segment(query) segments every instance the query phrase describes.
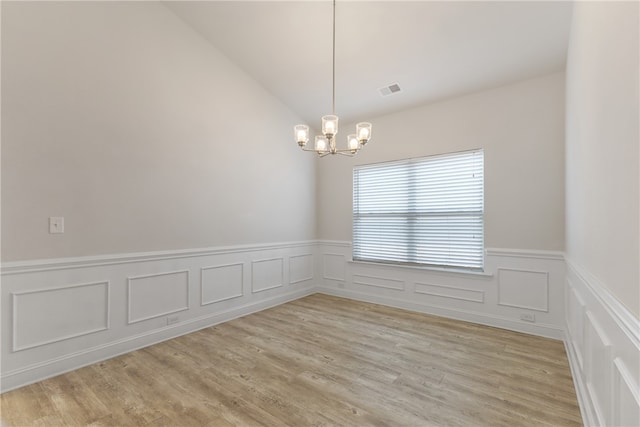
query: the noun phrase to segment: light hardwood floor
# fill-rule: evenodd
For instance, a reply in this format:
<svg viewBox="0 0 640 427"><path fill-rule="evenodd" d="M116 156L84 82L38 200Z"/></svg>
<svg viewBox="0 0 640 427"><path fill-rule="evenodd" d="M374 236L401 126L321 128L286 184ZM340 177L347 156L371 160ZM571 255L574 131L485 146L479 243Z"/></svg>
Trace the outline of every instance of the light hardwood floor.
<svg viewBox="0 0 640 427"><path fill-rule="evenodd" d="M564 346L560 341L318 294L209 328L3 394L1 400L3 426L107 425L234 426L561 426L582 425Z"/></svg>

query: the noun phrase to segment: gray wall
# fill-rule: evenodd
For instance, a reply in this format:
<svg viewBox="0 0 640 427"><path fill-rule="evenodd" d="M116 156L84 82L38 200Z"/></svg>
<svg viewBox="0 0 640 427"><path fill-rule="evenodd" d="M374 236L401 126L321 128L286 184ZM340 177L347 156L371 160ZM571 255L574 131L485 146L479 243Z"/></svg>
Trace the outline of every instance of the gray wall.
<svg viewBox="0 0 640 427"><path fill-rule="evenodd" d="M155 2L2 2L2 261L6 261L315 239L315 168L312 156L302 154L291 139L291 127L301 120L167 9ZM48 234L49 216L65 217L65 234Z"/></svg>
<svg viewBox="0 0 640 427"><path fill-rule="evenodd" d="M329 158L321 161L318 171L318 235L323 239L352 241L352 168L357 165L479 148L485 148L485 246L496 248L551 250L564 250L564 73L561 72L490 90L471 94L381 117L361 117L374 123L372 141L354 158ZM349 129L353 125L343 125L341 129Z"/></svg>
<svg viewBox="0 0 640 427"><path fill-rule="evenodd" d="M640 276L639 141L640 114L639 103L639 7L637 2L577 2L574 6L574 13L567 69L567 130L566 135L567 181L566 213L567 237L566 254L568 261L579 266L603 285L636 316L640 318Z"/></svg>

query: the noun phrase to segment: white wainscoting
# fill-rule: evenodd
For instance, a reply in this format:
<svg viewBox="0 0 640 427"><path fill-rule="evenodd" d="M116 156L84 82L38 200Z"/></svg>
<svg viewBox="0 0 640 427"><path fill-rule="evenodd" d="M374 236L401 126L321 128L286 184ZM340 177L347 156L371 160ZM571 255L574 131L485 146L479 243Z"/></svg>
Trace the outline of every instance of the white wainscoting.
<svg viewBox="0 0 640 427"><path fill-rule="evenodd" d="M313 241L302 242L94 257L6 263L2 264L1 325L2 343L0 386L3 392L136 349L311 294L317 281L314 260L317 256L317 243Z"/></svg>
<svg viewBox="0 0 640 427"><path fill-rule="evenodd" d="M485 273L458 272L390 265L385 266L378 264L351 261L351 242L321 241L319 245L319 255L322 260L322 270L318 275L322 282L318 284L320 292L453 318L559 339L564 339L564 295L563 288L565 271L563 253L549 252L494 249L486 249ZM533 316L534 321L521 320L522 315Z"/></svg>
<svg viewBox="0 0 640 427"><path fill-rule="evenodd" d="M302 242L52 260L6 263L2 265L1 324L2 353L0 383L3 392L139 348L318 292L423 312L564 340L585 425L637 426L640 415L640 322L615 300L598 281L564 259L562 253L498 249L486 249L485 273L456 272L356 262L351 261L350 242L308 241ZM534 320L524 322L522 315Z"/></svg>
<svg viewBox="0 0 640 427"><path fill-rule="evenodd" d="M598 426L637 427L640 423L640 322L623 305L618 302L600 282L580 267L567 260L566 290L566 335L565 342L585 426Z"/></svg>

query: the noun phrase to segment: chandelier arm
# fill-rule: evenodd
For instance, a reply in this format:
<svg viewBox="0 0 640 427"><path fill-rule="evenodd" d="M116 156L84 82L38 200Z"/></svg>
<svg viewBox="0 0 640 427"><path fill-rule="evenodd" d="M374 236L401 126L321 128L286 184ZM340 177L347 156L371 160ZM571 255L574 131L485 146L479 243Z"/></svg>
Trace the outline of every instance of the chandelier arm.
<svg viewBox="0 0 640 427"><path fill-rule="evenodd" d="M337 154L344 156L350 157L354 157L356 153L351 153L350 150L338 150L340 151L336 151L336 155Z"/></svg>

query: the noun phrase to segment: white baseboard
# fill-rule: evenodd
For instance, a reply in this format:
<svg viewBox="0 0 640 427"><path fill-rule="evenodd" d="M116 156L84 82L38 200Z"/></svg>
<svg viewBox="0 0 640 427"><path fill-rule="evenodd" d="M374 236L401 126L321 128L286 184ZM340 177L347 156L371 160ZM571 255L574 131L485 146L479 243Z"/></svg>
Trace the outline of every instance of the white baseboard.
<svg viewBox="0 0 640 427"><path fill-rule="evenodd" d="M436 306L422 303L418 304L410 301L382 296L374 295L342 289L336 289L318 288L316 292L325 294L402 309L454 319L489 326L551 338L559 340L563 339L563 330L553 325L535 324L499 316L465 310L459 310L452 308Z"/></svg>

